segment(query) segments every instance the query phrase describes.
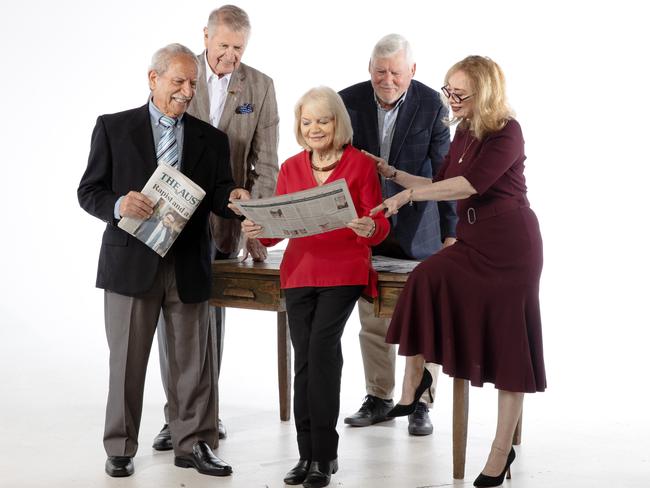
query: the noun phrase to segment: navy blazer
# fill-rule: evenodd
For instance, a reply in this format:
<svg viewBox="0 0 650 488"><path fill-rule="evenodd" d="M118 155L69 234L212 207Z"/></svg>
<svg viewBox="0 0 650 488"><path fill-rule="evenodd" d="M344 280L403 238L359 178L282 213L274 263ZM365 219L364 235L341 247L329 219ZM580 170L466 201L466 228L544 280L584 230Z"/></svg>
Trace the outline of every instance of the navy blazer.
<svg viewBox="0 0 650 488"><path fill-rule="evenodd" d="M114 215L114 207L118 198L132 190L140 192L157 166L148 104L139 108L99 117L92 135L91 146L87 168L82 178L77 192L81 207L89 213L107 223L102 242L99 259L96 286L128 296L142 295L151 289L162 258L142 242L118 227ZM230 193L235 186L230 171L228 138L223 132L185 113L182 164L182 172L206 191L206 195L172 246L167 256L173 256L175 264L177 288L181 300L185 303L197 303L209 299L211 281L211 242L208 218L211 210L225 217L236 217L227 207Z"/></svg>
<svg viewBox="0 0 650 488"><path fill-rule="evenodd" d="M416 175L431 178L439 171L449 148L449 128L443 123L448 113L437 92L416 80L412 80L398 114L395 126L388 163L400 170ZM440 249L445 238L454 237L457 218L455 211L455 202L438 202L428 201L402 207L398 213L391 217L392 232L404 252L414 259L424 259ZM373 89L370 80L349 87L339 92L349 113L353 129L353 145L379 157L380 145L378 131L377 108ZM387 179L383 188L385 199L400 192L403 188Z"/></svg>

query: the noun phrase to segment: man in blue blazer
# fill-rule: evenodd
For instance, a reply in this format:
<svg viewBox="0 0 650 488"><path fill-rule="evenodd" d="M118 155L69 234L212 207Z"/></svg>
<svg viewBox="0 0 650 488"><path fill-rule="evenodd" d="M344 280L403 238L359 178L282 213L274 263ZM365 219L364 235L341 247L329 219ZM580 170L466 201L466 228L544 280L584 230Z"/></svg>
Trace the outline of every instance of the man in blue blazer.
<svg viewBox="0 0 650 488"><path fill-rule="evenodd" d="M432 178L441 167L449 146L449 130L445 122L447 111L436 91L413 79L415 67L410 46L406 39L396 34L389 34L381 39L374 48L369 65L371 80L348 87L340 92L351 119L354 133L352 145L367 152L377 161L385 161L396 169L415 175ZM455 241L455 227L457 219L454 202L416 202L411 206L404 206L397 215L391 216L391 232L385 241L373 250L373 254L397 258L422 260ZM395 346L386 344L385 336L390 320L374 317L372 305L360 299L359 310L361 323L360 342L365 371L367 395L359 411L345 419L345 423L354 426L366 426L387 420L386 414L393 405L392 399L395 380ZM413 435L429 435L434 431L427 411L434 398L425 393L421 399L415 413L409 416L409 433ZM403 190L389 178L382 178L382 191L385 199ZM439 370L438 365L427 365L434 379L433 386L434 390Z"/></svg>

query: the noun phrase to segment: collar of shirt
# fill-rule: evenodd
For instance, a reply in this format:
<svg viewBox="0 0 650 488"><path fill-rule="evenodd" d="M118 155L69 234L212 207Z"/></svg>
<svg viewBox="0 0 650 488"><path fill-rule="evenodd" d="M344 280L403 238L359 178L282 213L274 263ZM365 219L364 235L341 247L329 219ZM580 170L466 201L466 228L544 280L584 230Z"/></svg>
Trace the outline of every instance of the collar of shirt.
<svg viewBox="0 0 650 488"><path fill-rule="evenodd" d="M224 90L225 92L229 84L232 73L228 73L220 78L217 74L214 73L208 62L207 55L207 50L204 55L205 69L206 76L206 80L208 87L212 86L212 83L217 82L217 81L222 84L225 83Z"/></svg>
<svg viewBox="0 0 650 488"><path fill-rule="evenodd" d="M150 98L148 106L152 124L157 128L160 124L160 120L164 115L156 106L153 101L153 98ZM178 127L182 122L184 113L182 115L175 119L176 121L175 127Z"/></svg>
<svg viewBox="0 0 650 488"><path fill-rule="evenodd" d="M379 111L380 110L386 112L390 112L390 111L398 109L403 103L408 92L408 88L393 106L393 107L387 109L382 107L378 98L375 92L373 90L374 100Z"/></svg>

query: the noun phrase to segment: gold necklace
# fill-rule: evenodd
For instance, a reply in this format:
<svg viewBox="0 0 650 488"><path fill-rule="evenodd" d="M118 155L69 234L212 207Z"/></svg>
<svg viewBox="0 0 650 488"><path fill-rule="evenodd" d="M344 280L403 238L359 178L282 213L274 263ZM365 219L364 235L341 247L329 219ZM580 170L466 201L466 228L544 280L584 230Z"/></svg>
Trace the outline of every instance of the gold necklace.
<svg viewBox="0 0 650 488"><path fill-rule="evenodd" d="M473 137L469 145L467 144L468 140L471 136L470 131L468 130L466 139L465 140L464 149L462 154L458 161L458 164L461 164L465 155L467 152L471 147L474 141Z"/></svg>

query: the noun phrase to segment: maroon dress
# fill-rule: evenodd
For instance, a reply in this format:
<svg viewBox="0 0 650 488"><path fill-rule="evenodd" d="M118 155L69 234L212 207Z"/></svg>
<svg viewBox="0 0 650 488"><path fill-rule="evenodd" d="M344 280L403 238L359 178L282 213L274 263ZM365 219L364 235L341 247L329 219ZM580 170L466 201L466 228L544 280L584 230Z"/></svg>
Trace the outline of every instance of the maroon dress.
<svg viewBox="0 0 650 488"><path fill-rule="evenodd" d="M482 386L484 382L493 383L499 389L516 392L543 391L546 386L539 303L539 283L542 266L542 243L537 219L528 204L524 174L524 142L520 126L516 120L510 120L500 131L486 135L481 142L462 129L457 130L444 166L435 180L463 175L479 193L458 202L457 242L422 262L412 272L398 301L386 338L387 342L399 344L399 354L406 356L422 354L426 361L442 365L443 371L453 377L468 379L474 386Z"/></svg>

